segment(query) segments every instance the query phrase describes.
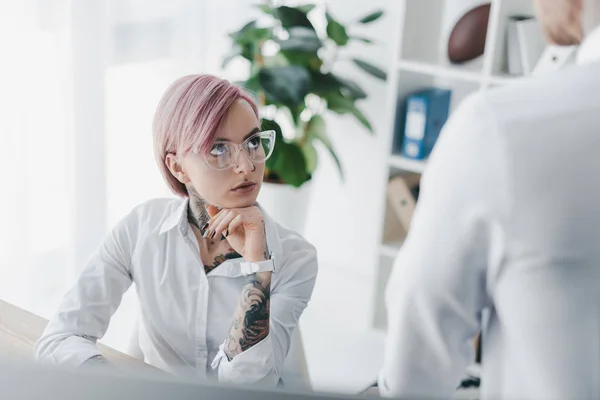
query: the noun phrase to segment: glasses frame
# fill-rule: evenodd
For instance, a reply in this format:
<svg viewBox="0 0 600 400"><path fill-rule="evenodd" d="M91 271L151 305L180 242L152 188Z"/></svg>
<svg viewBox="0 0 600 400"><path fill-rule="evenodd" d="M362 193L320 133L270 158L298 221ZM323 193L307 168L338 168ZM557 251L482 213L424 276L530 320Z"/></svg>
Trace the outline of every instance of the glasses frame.
<svg viewBox="0 0 600 400"><path fill-rule="evenodd" d="M210 152L205 154L204 157L205 161L209 167L219 171L223 171L233 167L236 165L236 161L238 160L240 152L244 151L246 158L252 163L258 163L258 164L266 162L272 154L275 146L276 136L276 132L273 130L267 130L265 131L258 132L250 136L246 139L240 144L228 141L215 141L215 144L220 143L226 144L234 148L233 156L230 165L223 168L217 168L209 163L208 157L210 156ZM249 155L245 148L249 142L257 137L264 138L266 134L266 137L270 139L272 144L269 152L263 160L259 161L252 160Z"/></svg>

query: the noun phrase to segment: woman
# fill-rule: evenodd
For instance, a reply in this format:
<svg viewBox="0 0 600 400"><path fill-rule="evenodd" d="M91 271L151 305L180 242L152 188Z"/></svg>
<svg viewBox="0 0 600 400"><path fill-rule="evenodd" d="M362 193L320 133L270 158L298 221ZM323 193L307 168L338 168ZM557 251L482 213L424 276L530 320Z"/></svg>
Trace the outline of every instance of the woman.
<svg viewBox="0 0 600 400"><path fill-rule="evenodd" d="M140 305L139 346L146 362L165 370L216 379L227 382L277 384L294 329L311 296L317 273L316 250L301 237L275 223L255 203L261 187L265 162L272 152L275 138L273 131L261 132L257 107L250 95L228 82L206 74L181 77L168 88L157 108L153 126L155 155L160 169L168 185L181 198L152 200L137 207L117 225L83 270L75 286L68 292L35 348L35 358L40 361L75 366L90 362L104 362L95 344L104 334L124 292L135 282Z"/></svg>

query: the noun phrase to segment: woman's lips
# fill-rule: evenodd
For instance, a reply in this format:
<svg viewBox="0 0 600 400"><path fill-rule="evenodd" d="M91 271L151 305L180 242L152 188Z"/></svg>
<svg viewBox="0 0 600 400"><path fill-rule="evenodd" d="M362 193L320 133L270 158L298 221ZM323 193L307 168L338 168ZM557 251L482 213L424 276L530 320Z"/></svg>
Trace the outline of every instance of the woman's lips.
<svg viewBox="0 0 600 400"><path fill-rule="evenodd" d="M253 192L256 188L257 187L256 183L249 183L240 186L234 189L232 189L233 192L238 193L248 193Z"/></svg>

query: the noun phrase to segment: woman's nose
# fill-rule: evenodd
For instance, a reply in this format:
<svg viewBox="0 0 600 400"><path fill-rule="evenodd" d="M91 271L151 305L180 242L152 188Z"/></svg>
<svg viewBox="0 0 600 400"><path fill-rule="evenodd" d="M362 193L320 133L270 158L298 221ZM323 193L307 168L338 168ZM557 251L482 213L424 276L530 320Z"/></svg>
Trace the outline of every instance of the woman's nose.
<svg viewBox="0 0 600 400"><path fill-rule="evenodd" d="M237 154L236 160L234 160L234 164L236 172L240 172L249 173L253 170L254 167L252 163L249 159L244 150L240 149Z"/></svg>

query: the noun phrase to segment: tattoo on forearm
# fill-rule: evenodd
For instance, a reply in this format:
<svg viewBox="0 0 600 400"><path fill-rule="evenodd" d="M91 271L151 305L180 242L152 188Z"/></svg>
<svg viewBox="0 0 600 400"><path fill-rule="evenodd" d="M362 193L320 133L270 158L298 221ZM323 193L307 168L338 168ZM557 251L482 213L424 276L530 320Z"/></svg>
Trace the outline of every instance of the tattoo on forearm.
<svg viewBox="0 0 600 400"><path fill-rule="evenodd" d="M242 294L242 306L246 310L240 343L242 351L244 351L256 344L266 337L269 331L270 285L265 288L258 279L253 278L246 287Z"/></svg>
<svg viewBox="0 0 600 400"><path fill-rule="evenodd" d="M221 264L228 260L232 259L241 258L242 256L234 250L231 247L228 252L224 254L222 254L218 256L214 259L214 263L211 265L205 265L205 270L206 274L213 270Z"/></svg>
<svg viewBox="0 0 600 400"><path fill-rule="evenodd" d="M230 360L236 355L252 347L264 339L269 333L270 305L270 293L271 273L250 275L248 282L243 288L240 303L234 317L225 348L226 355Z"/></svg>

